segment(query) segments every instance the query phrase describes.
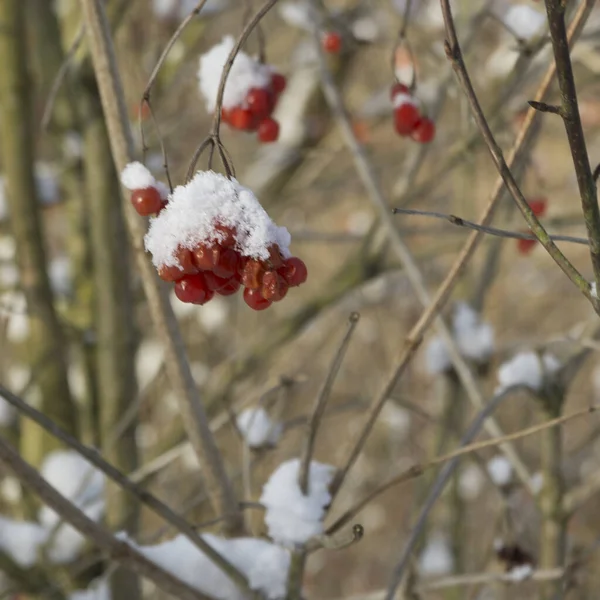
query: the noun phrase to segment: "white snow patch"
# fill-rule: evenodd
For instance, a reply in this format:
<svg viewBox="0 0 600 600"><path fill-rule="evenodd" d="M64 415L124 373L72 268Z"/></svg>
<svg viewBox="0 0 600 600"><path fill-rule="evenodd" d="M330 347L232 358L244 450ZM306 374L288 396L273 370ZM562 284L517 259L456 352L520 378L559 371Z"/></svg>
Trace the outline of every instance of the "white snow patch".
<svg viewBox="0 0 600 600"><path fill-rule="evenodd" d="M203 329L208 333L213 333L220 330L225 324L229 315L229 307L227 302L224 298L215 297L211 302L202 307L202 310L196 310L196 314L198 322Z"/></svg>
<svg viewBox="0 0 600 600"><path fill-rule="evenodd" d="M228 109L240 106L245 106L246 95L251 88L265 88L269 86L271 81L272 70L270 66L261 63L256 59L240 50L234 61L228 76L223 97L223 107ZM198 72L199 85L200 91L205 99L207 111L212 113L215 109L220 81L223 68L235 43L233 36L225 36L220 44L216 45L206 53L200 57L200 64Z"/></svg>
<svg viewBox="0 0 600 600"><path fill-rule="evenodd" d="M16 477L10 476L5 476L0 483L0 496L10 505L14 505L22 500L22 491L20 483Z"/></svg>
<svg viewBox="0 0 600 600"><path fill-rule="evenodd" d="M12 262L6 262L4 263L0 263L0 287L7 289L11 289L16 287L20 279L19 275L19 271L16 265Z"/></svg>
<svg viewBox="0 0 600 600"><path fill-rule="evenodd" d="M513 472L512 466L507 458L501 455L497 455L488 462L487 467L488 472L493 482L499 486L504 486L511 482Z"/></svg>
<svg viewBox="0 0 600 600"><path fill-rule="evenodd" d="M539 494L543 488L544 478L543 473L537 471L531 478L530 482L530 486L531 490L534 494Z"/></svg>
<svg viewBox="0 0 600 600"><path fill-rule="evenodd" d="M411 413L406 409L391 402L387 402L384 406L381 412L380 417L381 422L386 424L393 433L396 440L400 440L404 438L410 430L411 420Z"/></svg>
<svg viewBox="0 0 600 600"><path fill-rule="evenodd" d="M156 180L148 168L147 168L141 163L136 161L126 165L121 174L121 182L124 187L130 190L145 189L153 187L156 187Z"/></svg>
<svg viewBox="0 0 600 600"><path fill-rule="evenodd" d="M484 485L484 479L482 475L481 470L476 464L468 464L461 470L458 483L459 487L459 493L462 499L468 501L475 500L480 494Z"/></svg>
<svg viewBox="0 0 600 600"><path fill-rule="evenodd" d="M203 534L203 539L243 573L245 574L252 589L261 593L270 600L276 600L285 597L287 573L289 568L289 552L262 539L246 538L224 539L211 534ZM186 583L207 595L218 600L245 600L246 596L241 592L228 576L183 535L179 535L171 540L152 546L137 546L130 541L147 558L172 573Z"/></svg>
<svg viewBox="0 0 600 600"><path fill-rule="evenodd" d="M312 31L313 25L313 11L311 6L308 2L300 1L289 1L291 2L280 3L278 6L278 11L281 18L288 25L307 31Z"/></svg>
<svg viewBox="0 0 600 600"><path fill-rule="evenodd" d="M244 256L266 260L269 256L268 247L276 243L284 257L289 257L290 234L286 228L276 226L259 202L251 190L240 185L237 181L211 171L199 171L188 184L176 187L167 206L157 217L151 218L149 230L145 237L145 247L152 255L153 263L157 268L163 265L177 266L176 251L181 247L192 249L203 243L208 245L221 241L224 234L215 229L215 224L235 228L236 249Z"/></svg>
<svg viewBox="0 0 600 600"><path fill-rule="evenodd" d="M92 581L87 589L73 592L68 596L69 600L111 600L111 596L110 587L108 579L101 579Z"/></svg>
<svg viewBox="0 0 600 600"><path fill-rule="evenodd" d="M432 375L442 373L449 369L452 365L452 363L445 343L440 336L434 336L427 345L425 351L425 364L427 372Z"/></svg>
<svg viewBox="0 0 600 600"><path fill-rule="evenodd" d="M283 430L282 424L272 420L264 408L259 407L244 409L237 417L236 422L239 430L247 444L253 448L257 448L265 446L275 446L280 438Z"/></svg>
<svg viewBox="0 0 600 600"><path fill-rule="evenodd" d="M16 244L14 238L8 235L0 236L0 260L8 261L14 259L16 252ZM0 175L0 191L1 189L1 182L2 178ZM0 211L1 213L1 203L2 201L0 197ZM2 218L0 213L0 221Z"/></svg>
<svg viewBox="0 0 600 600"><path fill-rule="evenodd" d="M298 484L298 477L300 465L299 459L292 459L281 464L273 473L264 486L260 501L266 508L265 520L270 536L275 542L288 547L306 542L311 537L322 534L325 508L332 499L328 488L335 471L334 467L314 461L310 462L308 493L305 497Z"/></svg>
<svg viewBox="0 0 600 600"><path fill-rule="evenodd" d="M454 568L454 560L446 536L439 534L434 534L426 545L419 559L419 570L421 575L426 576L435 576L444 575L452 572Z"/></svg>
<svg viewBox="0 0 600 600"><path fill-rule="evenodd" d="M165 352L163 346L157 339L145 338L139 346L135 361L136 371L136 377L139 383L140 389L142 389L154 380L158 373L164 361Z"/></svg>
<svg viewBox="0 0 600 600"><path fill-rule="evenodd" d="M55 168L48 164L43 162L37 162L35 168L35 180L40 203L44 205L51 205L57 202L60 198L59 186L57 172Z"/></svg>
<svg viewBox="0 0 600 600"><path fill-rule="evenodd" d="M7 554L19 565L24 568L28 568L34 565L37 560L38 549L47 539L47 530L36 523L15 521L0 516L0 549Z"/></svg>
<svg viewBox="0 0 600 600"><path fill-rule="evenodd" d="M560 368L560 363L555 356L547 352L540 358L534 351L525 351L519 353L512 358L501 365L498 370L498 378L499 384L496 390L497 393L511 386L520 385L524 385L535 391L539 391L543 383L544 377L552 374Z"/></svg>
<svg viewBox="0 0 600 600"><path fill-rule="evenodd" d="M420 107L420 103L418 99L414 96L410 94L406 93L399 93L394 96L392 100L392 105L395 110L405 104L409 104L414 106L418 108Z"/></svg>
<svg viewBox="0 0 600 600"><path fill-rule="evenodd" d="M72 262L70 257L66 255L60 255L51 260L48 269L48 274L52 288L55 294L61 296L69 296L72 291Z"/></svg>
<svg viewBox="0 0 600 600"><path fill-rule="evenodd" d="M486 362L494 352L494 331L492 327L489 323L482 322L478 313L465 302L460 302L456 304L453 322L453 329L454 337L461 353L465 357L480 363Z"/></svg>
<svg viewBox="0 0 600 600"><path fill-rule="evenodd" d="M546 16L541 12L525 4L515 4L510 7L504 16L503 21L508 28L520 39L528 40L540 33L546 21Z"/></svg>

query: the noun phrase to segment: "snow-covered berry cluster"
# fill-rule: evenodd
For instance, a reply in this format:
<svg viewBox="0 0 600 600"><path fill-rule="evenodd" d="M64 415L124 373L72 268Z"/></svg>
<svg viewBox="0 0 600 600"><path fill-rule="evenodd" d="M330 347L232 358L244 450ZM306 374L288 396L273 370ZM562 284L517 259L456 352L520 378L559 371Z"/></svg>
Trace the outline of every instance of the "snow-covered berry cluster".
<svg viewBox="0 0 600 600"><path fill-rule="evenodd" d="M130 201L140 216L148 216L158 214L166 206L168 199L169 191L166 185L162 182L156 180L152 174L145 166L138 162L133 162L126 166L121 175L121 181L124 186L131 191Z"/></svg>
<svg viewBox="0 0 600 600"><path fill-rule="evenodd" d="M400 136L404 137L408 136L415 141L422 143L427 143L432 141L435 136L435 124L431 119L421 113L420 104L418 100L406 85L396 82L392 87L390 91L393 108L395 130Z"/></svg>
<svg viewBox="0 0 600 600"><path fill-rule="evenodd" d="M279 124L272 116L279 97L286 87L286 78L272 67L240 51L235 58L225 85L221 113L222 120L234 129L249 132L257 132L258 139L264 143L275 142L279 136ZM226 36L223 41L201 56L198 74L200 91L204 95L208 112L215 112L220 79L223 69L234 44L234 37Z"/></svg>
<svg viewBox="0 0 600 600"><path fill-rule="evenodd" d="M203 305L216 295L227 296L235 294L242 286L244 301L255 310L263 310L285 297L289 288L301 285L307 279L307 267L301 259L291 256L289 249L291 238L286 228L276 226L250 190L240 185L237 181L211 171L199 171L188 184L176 187L152 220L145 238L145 245L161 278L173 283L176 296L182 302ZM140 175L146 170L146 180L153 177L141 163L130 163L123 172L122 179L124 185L133 171Z"/></svg>
<svg viewBox="0 0 600 600"><path fill-rule="evenodd" d="M543 197L537 197L532 199L528 200L529 206L536 217L542 217L546 214L547 206L547 198ZM517 239L517 248L519 253L523 255L528 255L537 244L537 240L529 239ZM530 233L530 230L523 230L523 233Z"/></svg>

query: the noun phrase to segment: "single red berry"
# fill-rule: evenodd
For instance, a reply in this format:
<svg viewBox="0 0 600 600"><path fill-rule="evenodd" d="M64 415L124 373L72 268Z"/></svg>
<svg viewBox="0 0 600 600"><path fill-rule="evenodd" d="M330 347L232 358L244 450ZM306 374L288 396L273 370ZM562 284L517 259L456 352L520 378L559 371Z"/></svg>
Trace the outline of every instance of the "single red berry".
<svg viewBox="0 0 600 600"><path fill-rule="evenodd" d="M194 263L194 258L192 253L189 249L182 246L179 246L175 253L175 257L181 270L183 274L190 274L197 273L198 269Z"/></svg>
<svg viewBox="0 0 600 600"><path fill-rule="evenodd" d="M420 112L417 106L411 102L404 102L394 109L394 125L396 130L399 135L404 136L412 134L420 120L421 119Z"/></svg>
<svg viewBox="0 0 600 600"><path fill-rule="evenodd" d="M218 245L210 246L210 247L200 243L193 251L193 262L200 271L212 271L218 262L220 255L220 249Z"/></svg>
<svg viewBox="0 0 600 600"><path fill-rule="evenodd" d="M537 245L537 240L527 239L517 239L517 248L519 253L523 255L528 255L533 249Z"/></svg>
<svg viewBox="0 0 600 600"><path fill-rule="evenodd" d="M278 301L282 299L287 292L289 286L288 285L282 276L275 271L266 271L263 277L263 281L261 291L263 298L273 301Z"/></svg>
<svg viewBox="0 0 600 600"><path fill-rule="evenodd" d="M235 246L236 242L235 236L236 234L236 229L233 227L226 226L220 223L216 223L214 226L214 230L219 233L220 238L219 243L222 248L230 248Z"/></svg>
<svg viewBox="0 0 600 600"><path fill-rule="evenodd" d="M336 54L340 52L342 45L342 39L340 34L334 31L330 31L323 34L321 42L324 51L331 54Z"/></svg>
<svg viewBox="0 0 600 600"><path fill-rule="evenodd" d="M158 274L161 279L168 282L173 282L177 281L185 276L185 274L178 266L172 265L169 266L165 265L161 265L158 269Z"/></svg>
<svg viewBox="0 0 600 600"><path fill-rule="evenodd" d="M205 271L203 273L208 289L216 292L223 288L227 284L229 283L229 278L223 278L216 275L210 271Z"/></svg>
<svg viewBox="0 0 600 600"><path fill-rule="evenodd" d="M271 95L267 89L261 88L251 88L246 95L246 102L251 113L258 117L263 118L269 115L272 104L270 97Z"/></svg>
<svg viewBox="0 0 600 600"><path fill-rule="evenodd" d="M246 109L239 107L237 107L231 110L229 118L229 123L233 128L244 131L249 131L253 129L254 119L254 115L250 109Z"/></svg>
<svg viewBox="0 0 600 600"><path fill-rule="evenodd" d="M227 296L235 294L241 286L240 282L234 277L233 277L222 287L218 291L217 289L217 294L223 296Z"/></svg>
<svg viewBox="0 0 600 600"><path fill-rule="evenodd" d="M304 283L307 278L307 268L304 262L300 259L296 257L291 257L283 261L283 266L277 271L284 279L290 287L295 287Z"/></svg>
<svg viewBox="0 0 600 600"><path fill-rule="evenodd" d="M241 280L241 282L246 288L253 289L259 289L262 283L262 278L265 271L265 267L261 261L254 259L247 259L244 264Z"/></svg>
<svg viewBox="0 0 600 600"><path fill-rule="evenodd" d="M244 300L248 306L254 310L259 311L263 310L271 306L272 302L264 298L261 293L261 289L253 289L245 288L243 295Z"/></svg>
<svg viewBox="0 0 600 600"><path fill-rule="evenodd" d="M273 119L269 117L261 122L258 128L258 136L259 140L263 143L268 143L273 142L277 140L279 136L279 126L278 122Z"/></svg>
<svg viewBox="0 0 600 600"><path fill-rule="evenodd" d="M547 199L544 197L541 197L528 200L528 203L532 211L536 217L541 217L546 213L547 205Z"/></svg>
<svg viewBox="0 0 600 600"><path fill-rule="evenodd" d="M392 100L397 96L401 94L410 94L410 91L408 87L404 84L397 82L392 85L390 92L390 96Z"/></svg>
<svg viewBox="0 0 600 600"><path fill-rule="evenodd" d="M287 83L286 77L281 74L277 73L272 73L271 84L273 90L275 94L279 95L285 90Z"/></svg>
<svg viewBox="0 0 600 600"><path fill-rule="evenodd" d="M226 278L228 279L234 276L237 272L240 258L238 253L234 250L230 248L221 251L218 260L213 269L213 273L219 277Z"/></svg>
<svg viewBox="0 0 600 600"><path fill-rule="evenodd" d="M175 293L178 299L183 302L201 305L209 301L215 294L208 288L207 283L203 274L198 273L193 275L188 275L176 282L175 287Z"/></svg>
<svg viewBox="0 0 600 600"><path fill-rule="evenodd" d="M435 135L435 125L433 121L426 117L421 118L410 135L412 139L420 143L429 143L434 139Z"/></svg>
<svg viewBox="0 0 600 600"><path fill-rule="evenodd" d="M158 191L155 187L150 187L148 188L132 190L130 200L136 211L142 216L148 216L156 213L160 211L163 202Z"/></svg>

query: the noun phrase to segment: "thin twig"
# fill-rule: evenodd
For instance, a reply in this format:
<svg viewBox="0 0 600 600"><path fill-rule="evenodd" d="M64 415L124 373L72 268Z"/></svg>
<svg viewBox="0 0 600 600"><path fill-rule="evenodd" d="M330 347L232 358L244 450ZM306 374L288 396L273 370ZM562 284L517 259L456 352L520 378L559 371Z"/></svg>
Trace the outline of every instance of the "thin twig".
<svg viewBox="0 0 600 600"><path fill-rule="evenodd" d="M0 384L0 396L24 415L36 423L54 437L62 442L83 457L123 489L135 496L139 501L160 516L175 529L184 535L237 585L243 590L248 591L248 582L242 573L201 538L185 519L180 516L155 496L139 487L126 476L102 458L98 452L80 443L50 419L4 387Z"/></svg>
<svg viewBox="0 0 600 600"><path fill-rule="evenodd" d="M596 184L592 170L581 121L566 29L565 14L567 3L563 0L545 0L552 44L556 65L557 75L561 96L560 114L563 120L570 148L580 193L583 213L590 243L590 255L596 283L600 290L600 210L598 204ZM596 0L585 0L584 4L591 8L596 4ZM596 309L600 313L600 306Z"/></svg>
<svg viewBox="0 0 600 600"><path fill-rule="evenodd" d="M349 317L347 330L340 344L328 371L327 376L319 393L315 401L311 415L306 425L305 441L300 461L299 475L298 484L303 494L307 495L309 491L309 480L310 464L319 427L325 412L334 382L340 369L353 334L360 318L359 313L353 312Z"/></svg>
<svg viewBox="0 0 600 600"><path fill-rule="evenodd" d="M143 243L145 226L129 202L125 202L124 207L127 226L152 319L165 349L165 361L169 378L180 403L179 406L188 435L204 471L217 513L227 516L226 527L230 532L243 532L243 520L231 482L228 478L223 459L210 430L208 419L188 362L182 336L165 288L159 281L155 270L145 254ZM121 81L103 3L99 0L82 0L83 14L95 71L108 130L115 165L119 173L132 160L134 153L133 140L129 126Z"/></svg>
<svg viewBox="0 0 600 600"><path fill-rule="evenodd" d="M395 208L391 210L393 214L415 215L435 218L447 221L453 225L470 229L494 236L513 239L530 240L535 240L539 239L535 235L526 233L518 232L480 225L455 215L433 211L428 211L413 209ZM553 234L549 234L552 240L557 241L562 241L584 245L589 245L588 239L579 237Z"/></svg>
<svg viewBox="0 0 600 600"><path fill-rule="evenodd" d="M179 598L187 600L209 600L205 595L147 558L129 543L119 540L103 527L96 523L54 488L10 446L0 436L0 464L13 474L24 485L30 489L47 505L52 509L66 522L108 554L110 558L154 582L160 589Z"/></svg>
<svg viewBox="0 0 600 600"><path fill-rule="evenodd" d="M582 293L594 306L595 310L600 313L600 308L596 304L591 295L589 283L553 242L529 206L518 185L489 126L474 89L464 62L454 23L450 0L440 0L447 38L445 42L445 51L468 101L475 121L492 157L494 163L507 188L532 231L559 267ZM598 249L600 277L600 242Z"/></svg>

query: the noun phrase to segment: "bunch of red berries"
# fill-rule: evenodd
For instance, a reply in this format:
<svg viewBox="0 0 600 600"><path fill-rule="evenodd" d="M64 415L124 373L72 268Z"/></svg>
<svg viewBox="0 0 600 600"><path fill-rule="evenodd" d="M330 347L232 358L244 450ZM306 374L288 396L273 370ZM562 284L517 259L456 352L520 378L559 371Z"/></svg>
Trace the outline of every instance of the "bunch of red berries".
<svg viewBox="0 0 600 600"><path fill-rule="evenodd" d="M429 118L421 114L418 101L407 86L398 82L391 87L391 97L394 109L393 108L395 130L399 135L404 137L408 136L415 141L421 143L427 143L432 141L435 136L435 123Z"/></svg>
<svg viewBox="0 0 600 600"><path fill-rule="evenodd" d="M547 199L544 197L537 197L527 201L535 217L542 217L545 215L547 208ZM517 248L519 253L523 255L528 255L537 244L537 240L531 239L517 239ZM530 230L522 230L522 233L530 233Z"/></svg>
<svg viewBox="0 0 600 600"><path fill-rule="evenodd" d="M279 123L271 117L276 106L277 100L286 87L286 78L278 73L272 73L269 86L263 87L254 87L249 89L242 104L231 108L222 108L221 113L222 120L233 128L243 131L256 132L259 140L264 143L275 142L279 136Z"/></svg>
<svg viewBox="0 0 600 600"><path fill-rule="evenodd" d="M242 286L244 302L258 312L285 298L289 288L298 286L305 282L307 277L307 270L303 261L296 257L284 258L276 244L269 247L269 259L263 260L243 256L236 248L236 232L233 228L223 226L217 223L214 228L220 235L220 241L198 244L191 249L180 246L176 253L177 264L159 267L158 274L163 280L174 283L175 294L181 302L202 305L211 300L215 295L227 296L234 295Z"/></svg>
<svg viewBox="0 0 600 600"><path fill-rule="evenodd" d="M131 191L130 201L137 212L142 216L158 215L167 205L169 192L168 188L161 182L156 180L149 170L145 166L138 162L133 162L126 166L121 176L121 180L124 186Z"/></svg>

